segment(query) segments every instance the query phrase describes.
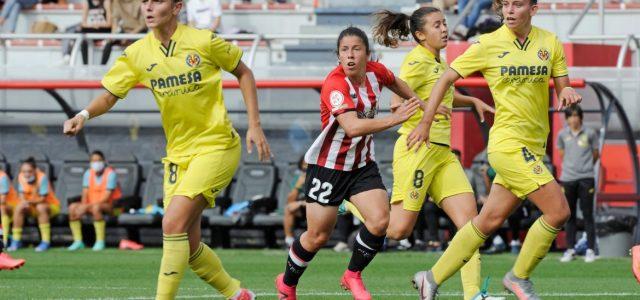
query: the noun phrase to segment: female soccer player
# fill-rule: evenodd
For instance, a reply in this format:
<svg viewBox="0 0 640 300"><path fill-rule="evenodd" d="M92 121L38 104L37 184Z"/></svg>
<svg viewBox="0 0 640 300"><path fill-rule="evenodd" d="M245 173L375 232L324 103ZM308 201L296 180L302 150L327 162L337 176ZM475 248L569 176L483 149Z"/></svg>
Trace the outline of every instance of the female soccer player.
<svg viewBox="0 0 640 300"><path fill-rule="evenodd" d="M19 202L15 207L13 213L13 220L12 241L7 251L14 251L18 249L22 246L21 240L23 227L25 220L25 215L29 215L37 218L41 237L41 242L35 249L36 252L42 252L46 251L50 248L51 238L51 234L50 217L57 215L60 210L59 202L54 193L48 177L45 173L39 170L33 157L28 157L21 165L18 177L18 188Z"/></svg>
<svg viewBox="0 0 640 300"><path fill-rule="evenodd" d="M249 154L253 144L257 145L259 160L267 160L271 154L259 120L255 81L252 71L241 61L242 50L230 43L226 42L209 31L195 29L179 24L177 19L183 4L181 0L143 0L141 7L147 25L151 32L127 48L101 81L106 91L91 102L87 108L64 124L64 134L74 135L82 129L87 119L104 114L136 84L141 83L152 91L159 107L167 140L167 156L163 160L165 167L164 199L165 213L162 224L164 239L162 260L158 280L156 299L174 299L187 265L200 277L229 299L254 299L254 293L240 287L240 282L227 274L216 254L207 246L200 242L200 224L202 210L213 205L217 193L229 184L238 165L241 151L240 140L227 115L222 95L221 69L230 72L238 78L247 109L249 127L245 138Z"/></svg>
<svg viewBox="0 0 640 300"><path fill-rule="evenodd" d="M355 299L372 299L361 280L361 272L371 261L383 245L389 218L388 197L374 158L372 134L402 123L415 113L420 104L411 89L382 64L368 61L370 49L366 33L355 27L348 27L340 33L337 42L337 52L339 64L325 79L321 93L320 107L323 131L304 156L308 165L305 182L307 219L308 229L291 246L285 271L276 277L276 286L280 299L296 300L296 286L306 267L318 251L328 240L336 223L338 207L344 199L349 199L363 215L366 221L358 234L349 266L340 281L343 288L350 290ZM388 88L408 101L393 106L393 114L375 120L382 87Z"/></svg>
<svg viewBox="0 0 640 300"><path fill-rule="evenodd" d="M411 235L420 211L428 194L447 214L459 229L477 214L476 203L472 188L459 161L450 148L451 123L449 118L451 106L473 106L482 118L485 112L494 112L492 108L479 99L462 95L451 86L446 92L443 102L439 107L440 112L430 130L431 147L416 146L416 150L408 149L407 142L411 136L424 131L425 123L419 123L424 114L420 112L413 115L399 130L400 135L394 147L393 170L394 179L389 226L387 230L387 237L397 240L405 239ZM439 9L432 7L423 7L413 12L411 16L386 10L376 14L376 24L374 28L374 37L377 42L388 47L397 47L400 40L407 40L410 33L418 44L405 58L400 71L400 76L421 99L427 99L434 85L447 68L447 63L440 58L440 51L447 46L448 36L447 24L444 16ZM477 250L461 272L465 300L471 299L480 292L480 262L479 253ZM393 96L393 104L401 101L399 96Z"/></svg>
<svg viewBox="0 0 640 300"><path fill-rule="evenodd" d="M461 56L456 59L438 81L432 91L428 102L426 130L408 139L409 146L429 142L431 121L450 86L459 78L480 71L488 82L497 107L495 122L490 132L488 151L488 160L497 173L487 201L477 217L460 229L445 252L429 272L419 272L413 277L423 299L434 299L438 286L464 265L490 234L500 227L512 211L521 203L521 199L528 198L539 207L544 214L531 227L513 268L503 279L503 285L520 299L539 299L529 278L536 266L545 256L558 231L569 217L568 205L560 187L543 163L549 126L548 117L549 79L553 78L560 108L581 101L581 96L571 88L562 44L555 35L532 25L531 20L538 10L537 0L502 0L495 3L497 12L504 18L504 25L495 32L484 35Z"/></svg>

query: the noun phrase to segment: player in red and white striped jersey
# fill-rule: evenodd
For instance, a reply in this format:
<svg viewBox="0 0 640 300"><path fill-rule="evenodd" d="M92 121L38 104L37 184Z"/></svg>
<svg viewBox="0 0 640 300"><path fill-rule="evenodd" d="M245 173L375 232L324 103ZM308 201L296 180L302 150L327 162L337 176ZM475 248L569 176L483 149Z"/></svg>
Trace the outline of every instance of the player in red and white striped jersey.
<svg viewBox="0 0 640 300"><path fill-rule="evenodd" d="M351 201L363 215L366 221L357 236L352 256L348 267L341 279L341 285L352 293L355 299L363 300L372 299L361 280L361 273L383 246L389 219L389 203L388 196L375 161L373 134L402 123L412 116L423 103L405 83L380 63L368 61L370 50L367 35L357 27L349 27L340 34L337 44L337 52L340 64L326 77L321 93L321 115L323 131L305 155L308 165L305 183L307 194L307 219L308 229L291 246L285 272L276 278L276 285L280 299L296 300L296 285L309 262L327 241L336 223L338 207L344 198ZM376 118L382 87L388 88L406 101L392 107L392 114L381 118Z"/></svg>

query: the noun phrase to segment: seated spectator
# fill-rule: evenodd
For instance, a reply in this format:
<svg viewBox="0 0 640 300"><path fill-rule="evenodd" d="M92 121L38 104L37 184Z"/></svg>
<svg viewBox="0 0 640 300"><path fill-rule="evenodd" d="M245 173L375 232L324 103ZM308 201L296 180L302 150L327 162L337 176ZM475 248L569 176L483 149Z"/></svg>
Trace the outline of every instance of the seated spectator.
<svg viewBox="0 0 640 300"><path fill-rule="evenodd" d="M132 34L143 33L147 31L145 21L140 9L141 0L112 0L112 15L111 19L112 29L112 33L123 33ZM108 62L113 45L119 45L125 47L131 44L134 41L126 40L107 40L102 54L101 64L104 65Z"/></svg>
<svg viewBox="0 0 640 300"><path fill-rule="evenodd" d="M104 154L100 151L93 151L90 157L90 168L84 174L82 195L79 202L75 202L69 205L69 224L73 237L74 242L68 248L69 251L75 251L84 248L80 218L86 214L91 215L94 221L95 234L96 238L93 248L94 251L100 251L105 249L105 237L106 225L104 219L104 214L111 214L114 210L114 202L122 197L121 189L118 184L116 172L110 167L106 165Z"/></svg>
<svg viewBox="0 0 640 300"><path fill-rule="evenodd" d="M17 23L19 14L21 9L27 9L32 7L38 3L38 0L7 0L4 4L0 13L0 26L4 26L2 32L15 33Z"/></svg>
<svg viewBox="0 0 640 300"><path fill-rule="evenodd" d="M65 30L66 33L110 33L112 29L111 18L111 0L86 0L87 1L83 6L83 14L81 24L72 26ZM72 49L72 40L65 40L63 43L63 63L68 64L70 60L70 56ZM81 49L83 64L88 64L88 40L82 40Z"/></svg>
<svg viewBox="0 0 640 300"><path fill-rule="evenodd" d="M305 212L304 208L306 207L305 194L304 186L307 164L304 160L304 157L301 157L298 163L298 168L299 174L290 192L287 197L287 205L284 210L284 216L283 227L285 235L285 242L288 248L292 245L295 239L294 234L294 228L296 219L305 219Z"/></svg>
<svg viewBox="0 0 640 300"><path fill-rule="evenodd" d="M200 29L208 29L214 32L220 32L220 30L222 11L221 5L219 0L190 0L187 4L187 12L188 22L190 26Z"/></svg>
<svg viewBox="0 0 640 300"><path fill-rule="evenodd" d="M470 11L468 15L464 16L460 25L456 28L454 28L453 38L459 40L467 40L471 31L475 28L477 22L481 15L482 10L486 9L492 6L492 0L477 0L473 2L473 6ZM466 6L469 1L467 0L458 0L458 10L461 15L464 11Z"/></svg>
<svg viewBox="0 0 640 300"><path fill-rule="evenodd" d="M0 214L2 229L4 234L3 237L3 242L6 246L8 244L9 230L11 222L11 216L15 207L16 207L19 202L18 196L15 190L11 184L11 182L7 174L2 170L0 170Z"/></svg>
<svg viewBox="0 0 640 300"><path fill-rule="evenodd" d="M18 186L19 202L16 206L13 213L13 220L12 241L7 251L15 251L21 247L21 242L22 232L26 214L37 217L40 231L41 241L39 245L35 248L35 252L42 252L48 250L51 242L50 225L50 217L57 215L60 211L60 207L59 202L54 193L47 175L37 168L34 158L30 157L21 164L20 171L18 178Z"/></svg>

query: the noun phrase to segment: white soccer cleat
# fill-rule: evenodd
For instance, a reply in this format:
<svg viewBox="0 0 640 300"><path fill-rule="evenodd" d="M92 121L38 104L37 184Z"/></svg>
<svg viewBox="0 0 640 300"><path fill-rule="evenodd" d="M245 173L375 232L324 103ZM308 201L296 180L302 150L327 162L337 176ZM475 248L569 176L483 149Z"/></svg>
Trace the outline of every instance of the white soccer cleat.
<svg viewBox="0 0 640 300"><path fill-rule="evenodd" d="M431 300L436 299L438 285L436 284L431 271L420 271L415 274L412 281L414 288L418 290L419 294L419 300Z"/></svg>
<svg viewBox="0 0 640 300"><path fill-rule="evenodd" d="M584 259L585 263L591 263L595 261L596 260L596 256L595 251L591 249L587 249Z"/></svg>
<svg viewBox="0 0 640 300"><path fill-rule="evenodd" d="M511 270L503 277L503 284L506 290L514 294L518 300L539 300L541 299L535 292L533 288L533 284L530 280L526 279L522 279L515 276Z"/></svg>
<svg viewBox="0 0 640 300"><path fill-rule="evenodd" d="M574 260L575 256L575 250L573 249L567 249L564 253L562 257L560 258L560 262L566 263L571 261Z"/></svg>

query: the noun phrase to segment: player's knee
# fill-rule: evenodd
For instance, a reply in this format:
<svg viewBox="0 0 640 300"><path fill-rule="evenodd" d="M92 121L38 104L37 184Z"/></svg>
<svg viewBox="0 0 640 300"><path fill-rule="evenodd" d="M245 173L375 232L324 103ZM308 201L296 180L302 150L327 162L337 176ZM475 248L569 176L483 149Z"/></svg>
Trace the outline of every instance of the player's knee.
<svg viewBox="0 0 640 300"><path fill-rule="evenodd" d="M173 214L167 214L163 217L162 224L163 234L171 234L186 233L189 228L189 222L186 218L182 218Z"/></svg>
<svg viewBox="0 0 640 300"><path fill-rule="evenodd" d="M406 227L394 226L390 225L387 229L386 236L391 239L397 240L401 240L407 238L411 233L411 229L405 228Z"/></svg>
<svg viewBox="0 0 640 300"><path fill-rule="evenodd" d="M500 214L495 212L486 212L488 213L481 212L476 218L477 222L473 222L479 230L485 234L489 235L499 229L503 225L506 218Z"/></svg>
<svg viewBox="0 0 640 300"><path fill-rule="evenodd" d="M36 209L39 215L46 214L48 213L48 205L42 204L40 204L36 206Z"/></svg>
<svg viewBox="0 0 640 300"><path fill-rule="evenodd" d="M570 218L571 217L571 213L568 207L566 206L562 206L557 209L549 213L545 213L545 219L549 224L550 225L555 227L558 228L562 227Z"/></svg>
<svg viewBox="0 0 640 300"><path fill-rule="evenodd" d="M330 237L330 234L326 232L308 231L307 230L307 235L308 241L314 249L307 249L312 251L316 251L324 246L328 241Z"/></svg>

